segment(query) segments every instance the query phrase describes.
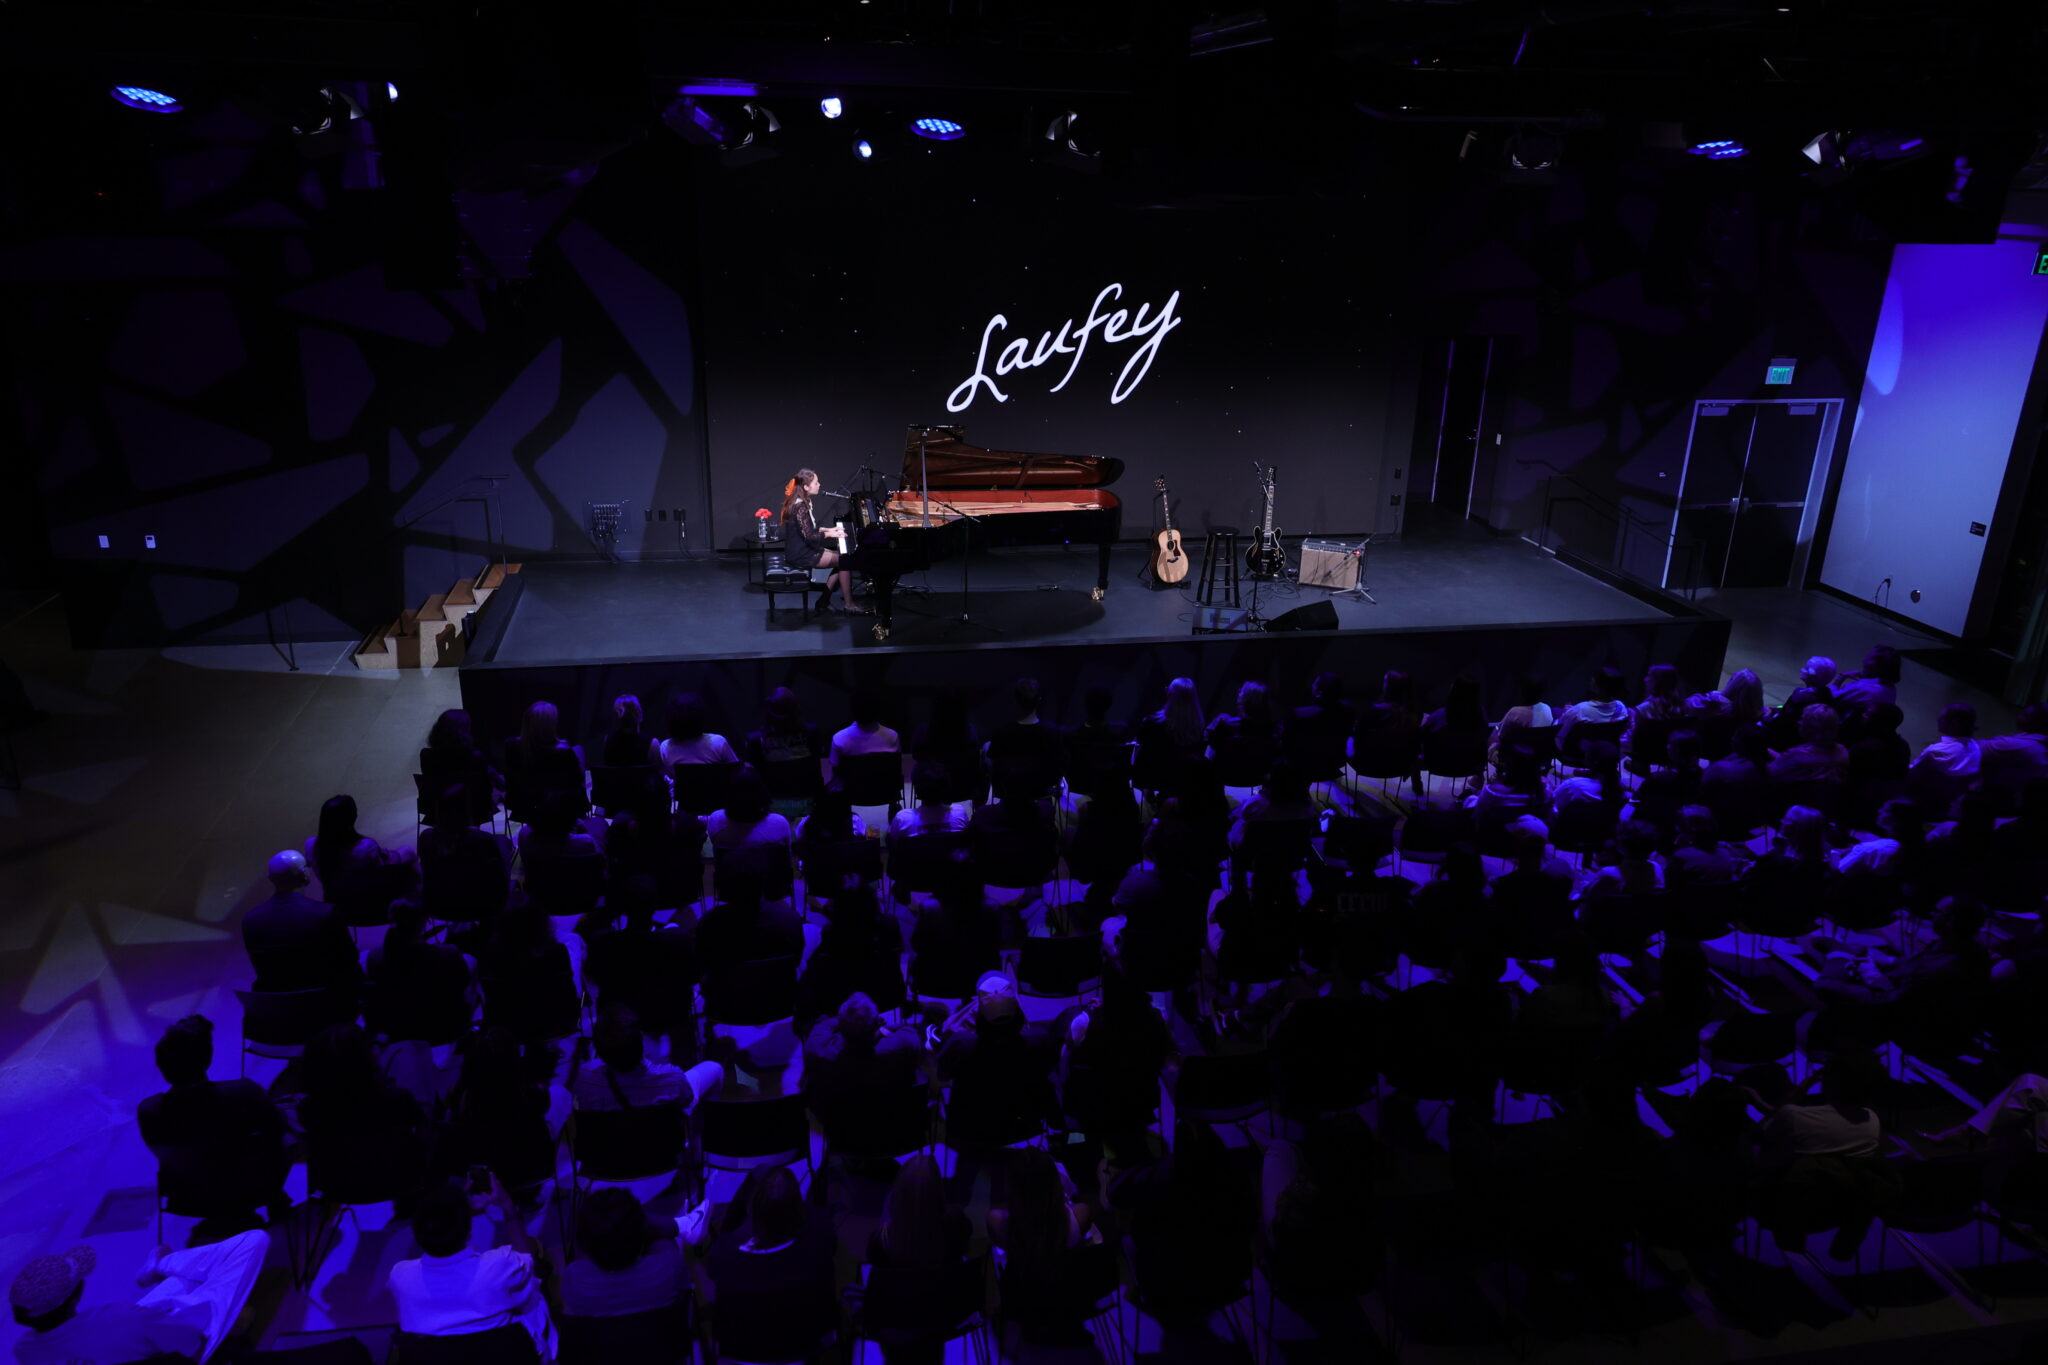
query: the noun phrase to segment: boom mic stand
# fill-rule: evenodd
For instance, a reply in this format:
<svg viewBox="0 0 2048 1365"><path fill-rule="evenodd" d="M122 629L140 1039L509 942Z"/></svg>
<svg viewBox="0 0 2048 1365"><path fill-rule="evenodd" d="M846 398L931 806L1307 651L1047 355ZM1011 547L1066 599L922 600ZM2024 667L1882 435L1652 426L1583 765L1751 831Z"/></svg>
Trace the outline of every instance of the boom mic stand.
<svg viewBox="0 0 2048 1365"><path fill-rule="evenodd" d="M982 525L982 519L942 500L936 500L938 506L953 513L967 524L963 529L962 564L962 612L956 624L977 625L1003 633L1001 628L988 623L975 621L972 615L969 572L971 561L971 536L967 527ZM920 493L924 529L928 532L933 529L931 510L934 500L930 494L925 432L930 429L930 424L915 424L919 432L918 449L919 459Z"/></svg>

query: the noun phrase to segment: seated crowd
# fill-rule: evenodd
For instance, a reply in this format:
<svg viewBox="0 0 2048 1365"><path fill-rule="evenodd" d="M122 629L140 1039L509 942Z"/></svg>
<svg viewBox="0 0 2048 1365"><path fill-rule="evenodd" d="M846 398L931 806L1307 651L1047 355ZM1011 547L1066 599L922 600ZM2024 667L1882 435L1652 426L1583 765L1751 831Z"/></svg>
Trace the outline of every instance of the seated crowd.
<svg viewBox="0 0 2048 1365"><path fill-rule="evenodd" d="M1168 1331L1200 1334L1260 1276L1321 1335L1366 1334L1365 1319L1312 1307L1355 1302L1440 1217L1488 1226L1506 1255L1621 1283L1632 1242L1677 1248L1710 1276L1749 1216L1789 1248L1818 1231L1846 1258L1897 1196L1902 1158L2048 1150L2048 1017L2037 915L2048 887L2048 712L2030 707L2014 734L1980 738L1969 706L1946 707L1917 751L1897 701L1898 655L1880 646L1849 676L1817 657L1780 708L1747 670L1704 692L1660 664L1636 688L1603 667L1573 701L1532 681L1494 718L1471 679L1445 679L1438 707L1400 671L1362 688L1328 673L1288 700L1249 680L1212 719L1187 678L1133 718L1094 689L1064 727L1032 679L1016 684L1007 721L983 734L956 691L903 731L870 695L831 733L778 688L753 731L723 736L703 699L678 695L658 736L635 697L618 698L612 730L579 749L544 702L498 747L446 712L422 749L418 848L389 850L359 832L349 797L327 801L313 839L270 860L274 894L242 922L256 994L299 1030L303 1051L271 1088L207 1080L212 1026L197 1016L171 1025L156 1053L167 1086L138 1115L172 1210L203 1218L194 1244L237 1249L102 1323L71 1315L90 1257L42 1258L14 1286L23 1360L117 1358L71 1337L184 1350L227 1327L205 1285L243 1276L253 1237L295 1212L284 1188L298 1160L316 1202L395 1201L421 1254L392 1268L388 1287L403 1334L510 1333L527 1359L678 1359L698 1332L738 1359L818 1359L856 1330L897 1360L926 1359L982 1312L1016 1359L1088 1357L1093 1323L1120 1288ZM794 1113L804 1140L721 1201L706 1198L723 1143ZM1891 1097L1909 1063L1938 1069L1970 1104L1911 1132ZM826 1216L828 1180L884 1178L879 1227L857 1246ZM1389 1170L1446 1148L1452 1191L1410 1192ZM528 1229L558 1200L564 1236L543 1247Z"/></svg>

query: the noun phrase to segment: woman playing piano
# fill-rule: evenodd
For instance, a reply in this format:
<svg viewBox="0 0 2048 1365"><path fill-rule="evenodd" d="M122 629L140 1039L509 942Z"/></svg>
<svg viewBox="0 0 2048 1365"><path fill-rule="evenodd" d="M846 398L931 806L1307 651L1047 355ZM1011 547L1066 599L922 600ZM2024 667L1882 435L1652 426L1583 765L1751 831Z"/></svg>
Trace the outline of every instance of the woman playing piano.
<svg viewBox="0 0 2048 1365"><path fill-rule="evenodd" d="M784 562L789 568L804 569L823 567L829 570L840 561L840 552L826 541L829 536L844 537L843 528L838 525L820 530L816 520L815 499L822 487L818 474L809 469L800 469L786 485L780 516L784 529ZM842 569L828 574L826 601L834 584L839 588L844 609L851 614L872 614L869 609L854 606L850 572Z"/></svg>

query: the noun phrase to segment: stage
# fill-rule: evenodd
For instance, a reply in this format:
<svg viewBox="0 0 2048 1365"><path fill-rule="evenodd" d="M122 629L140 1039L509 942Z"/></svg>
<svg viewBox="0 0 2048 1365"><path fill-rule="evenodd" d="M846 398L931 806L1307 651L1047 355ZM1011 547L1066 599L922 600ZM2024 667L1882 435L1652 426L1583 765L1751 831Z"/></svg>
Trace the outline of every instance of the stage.
<svg viewBox="0 0 2048 1365"><path fill-rule="evenodd" d="M1290 697L1322 668L1340 672L1356 686L1389 667L1406 668L1430 689L1463 673L1480 680L1490 709L1504 709L1526 675L1552 680L1558 698L1577 697L1589 668L1610 662L1637 676L1652 662L1673 662L1699 687L1718 683L1729 622L1682 599L1543 553L1525 542L1459 529L1372 548L1366 582L1378 604L1288 582L1259 585L1256 612L1269 620L1310 602L1332 602L1339 620L1336 630L1198 632L1193 585L1159 591L1142 582L1146 546L1116 546L1107 596L1093 600L1094 547L1004 551L972 559L964 598L958 560L906 579L889 639L877 641L870 616L804 615L795 595L784 595L775 619L743 556L628 564L568 562L529 564L479 613L461 672L464 698L484 733L513 734L519 710L536 698L555 701L571 735L595 735L608 723L610 698L622 691L641 695L657 728L665 698L679 689L704 693L741 729L769 687L794 686L821 719L838 715L851 691L871 686L891 695L907 723L922 717L921 699L945 688L963 687L999 721L1000 695L1014 677L1034 673L1059 700L1055 720L1068 721L1085 686L1110 686L1124 709L1154 708L1169 678L1196 677L1212 709L1245 677L1260 677ZM1240 588L1245 611L1253 608L1252 583Z"/></svg>

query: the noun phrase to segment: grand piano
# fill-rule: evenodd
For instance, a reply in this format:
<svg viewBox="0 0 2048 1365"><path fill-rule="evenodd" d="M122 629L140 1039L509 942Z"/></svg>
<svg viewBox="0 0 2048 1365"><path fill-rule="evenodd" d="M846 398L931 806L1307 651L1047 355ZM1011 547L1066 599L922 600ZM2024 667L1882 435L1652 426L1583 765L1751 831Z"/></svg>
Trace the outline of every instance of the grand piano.
<svg viewBox="0 0 2048 1365"><path fill-rule="evenodd" d="M958 426L913 426L908 430L901 489L874 506L874 519L857 530L851 566L867 578L875 593L875 639L886 639L891 631L894 589L903 576L982 547L1092 543L1098 548L1098 577L1093 596L1099 600L1107 590L1110 550L1120 532L1121 504L1105 487L1123 474L1122 462L1112 458L989 450L969 443Z"/></svg>

